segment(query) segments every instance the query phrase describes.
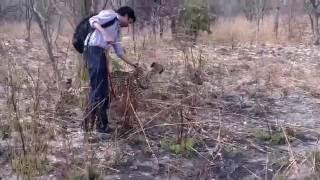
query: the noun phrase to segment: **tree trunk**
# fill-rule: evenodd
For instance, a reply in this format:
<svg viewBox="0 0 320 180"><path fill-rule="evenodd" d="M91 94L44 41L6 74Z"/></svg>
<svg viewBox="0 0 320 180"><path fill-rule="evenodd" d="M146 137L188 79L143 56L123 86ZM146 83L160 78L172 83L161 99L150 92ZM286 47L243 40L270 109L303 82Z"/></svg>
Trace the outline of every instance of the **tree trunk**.
<svg viewBox="0 0 320 180"><path fill-rule="evenodd" d="M26 40L30 42L31 40L31 28L32 24L33 12L33 0L26 0L26 8L25 12L26 24L27 35Z"/></svg>
<svg viewBox="0 0 320 180"><path fill-rule="evenodd" d="M319 24L319 19L320 13L318 13L318 5L319 7L318 1L314 0L310 0L310 4L311 3L313 9L312 10L312 16L311 14L308 16L312 18L310 18L311 24L312 28L313 26L314 40L314 45L318 45L320 44L319 40L320 41Z"/></svg>
<svg viewBox="0 0 320 180"><path fill-rule="evenodd" d="M320 39L319 24L319 16L320 14L319 14L315 12L314 15L314 20L313 20L315 27L314 25L315 36L314 45L319 45L320 43Z"/></svg>
<svg viewBox="0 0 320 180"><path fill-rule="evenodd" d="M50 17L49 11L50 7L50 2L45 0L39 1L41 0L38 0L33 3L35 3L32 10L35 16L36 21L40 29L45 43L45 47L49 57L50 62L54 72L57 83L57 86L60 91L61 76L57 66L56 60L55 60L52 48L50 30L48 19L48 17Z"/></svg>
<svg viewBox="0 0 320 180"><path fill-rule="evenodd" d="M92 7L92 1L90 0L82 0L80 1L81 7L81 16L84 17L85 17L92 13L91 9Z"/></svg>
<svg viewBox="0 0 320 180"><path fill-rule="evenodd" d="M314 23L313 18L311 14L308 14L310 21L311 26L312 34L315 35L314 27Z"/></svg>
<svg viewBox="0 0 320 180"><path fill-rule="evenodd" d="M171 16L171 25L170 26L172 35L174 36L177 32L176 25L177 21L176 23L176 17L175 16Z"/></svg>
<svg viewBox="0 0 320 180"><path fill-rule="evenodd" d="M164 22L163 17L160 17L159 21L160 31L160 38L162 39L163 38L164 28Z"/></svg>
<svg viewBox="0 0 320 180"><path fill-rule="evenodd" d="M77 66L77 74L76 85L77 87L81 87L84 85L88 84L89 78L88 70L86 62L83 55L81 54L78 55L79 62ZM94 9L91 7L95 4L92 4L92 0L80 0L81 12L80 11L81 19L82 19L90 15L93 12L90 10ZM86 95L80 97L81 107L83 111L87 106L89 101L89 97L88 94L84 94ZM108 2L109 1L105 1L107 5Z"/></svg>
<svg viewBox="0 0 320 180"><path fill-rule="evenodd" d="M58 88L60 91L60 84L62 79L60 73L58 69L57 64L54 57L52 47L49 36L48 32L49 30L48 24L44 23L42 19L41 20L41 16L38 12L34 11L37 23L38 24L42 34L45 44L46 50L49 56L49 59L51 63L54 73L55 74Z"/></svg>
<svg viewBox="0 0 320 180"><path fill-rule="evenodd" d="M278 39L278 35L279 23L280 12L280 8L279 5L276 9L276 11L274 23L274 29L273 30L275 34L276 38L277 39Z"/></svg>

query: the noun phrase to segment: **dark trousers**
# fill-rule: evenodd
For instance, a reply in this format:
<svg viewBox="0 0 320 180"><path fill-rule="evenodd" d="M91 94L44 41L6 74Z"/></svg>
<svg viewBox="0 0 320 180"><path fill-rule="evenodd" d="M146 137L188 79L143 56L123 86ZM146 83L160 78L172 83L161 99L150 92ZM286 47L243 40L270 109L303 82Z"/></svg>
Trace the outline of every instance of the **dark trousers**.
<svg viewBox="0 0 320 180"><path fill-rule="evenodd" d="M94 46L90 46L86 48L85 57L89 73L91 90L89 97L89 111L86 112L90 113L85 116L97 119L96 124L96 129L105 129L108 125L108 121L107 110L110 104L109 97L108 75L107 60L103 48L98 47Z"/></svg>

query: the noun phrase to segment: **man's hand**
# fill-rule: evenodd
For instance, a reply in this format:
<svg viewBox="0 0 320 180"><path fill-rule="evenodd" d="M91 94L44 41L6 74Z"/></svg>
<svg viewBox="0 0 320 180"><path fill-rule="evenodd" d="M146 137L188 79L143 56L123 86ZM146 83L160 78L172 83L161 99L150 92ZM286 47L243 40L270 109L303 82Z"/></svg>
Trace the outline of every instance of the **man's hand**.
<svg viewBox="0 0 320 180"><path fill-rule="evenodd" d="M139 63L137 63L133 64L134 69L135 68L138 68L139 67Z"/></svg>
<svg viewBox="0 0 320 180"><path fill-rule="evenodd" d="M138 67L138 63L133 63L126 58L124 54L123 56L120 57L124 62L128 64L134 68L137 68Z"/></svg>

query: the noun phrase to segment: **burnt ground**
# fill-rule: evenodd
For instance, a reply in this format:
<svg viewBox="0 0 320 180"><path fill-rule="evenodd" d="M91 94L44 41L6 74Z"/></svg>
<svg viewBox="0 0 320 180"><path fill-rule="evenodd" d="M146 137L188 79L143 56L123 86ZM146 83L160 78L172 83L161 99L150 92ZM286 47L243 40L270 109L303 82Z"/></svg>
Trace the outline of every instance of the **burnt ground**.
<svg viewBox="0 0 320 180"><path fill-rule="evenodd" d="M145 99L137 114L143 127L137 122L135 128L126 132L120 131L109 137L101 137L94 134L84 134L80 128L81 114L80 102L64 104L62 111L57 112L55 106L59 99L49 61L41 44L29 43L19 39L11 41L3 39L1 45L1 105L1 119L0 162L1 166L0 175L3 179L14 179L18 176L39 177L45 179L80 179L88 175L96 175L103 179L202 179L269 179L285 177L289 179L311 179L314 174L309 170L312 166L307 155L317 150L320 124L318 75L319 59L320 51L315 47L299 44L269 44L228 46L204 45L193 48L193 55L183 53L169 42L169 47L150 47L142 51L143 63L150 64L151 60L160 62L166 66L166 72L155 79L153 88L145 92ZM67 47L55 52L63 77L75 77L76 56ZM22 126L29 153L22 157L21 140L14 124L16 116ZM14 84L15 98L18 109L15 114L12 105L12 88ZM116 128L118 119L111 113L111 125ZM178 140L190 142L178 147ZM264 138L265 134L272 134L272 139Z"/></svg>

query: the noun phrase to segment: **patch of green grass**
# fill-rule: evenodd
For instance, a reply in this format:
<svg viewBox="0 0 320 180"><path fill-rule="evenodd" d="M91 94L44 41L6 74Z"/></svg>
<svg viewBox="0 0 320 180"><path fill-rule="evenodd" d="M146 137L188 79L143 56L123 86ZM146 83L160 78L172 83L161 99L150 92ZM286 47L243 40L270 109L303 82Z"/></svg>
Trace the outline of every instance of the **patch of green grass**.
<svg viewBox="0 0 320 180"><path fill-rule="evenodd" d="M194 140L190 138L186 138L188 139L183 140L181 144L179 144L175 142L166 140L167 141L161 141L161 143L160 143L162 148L167 150L177 155L182 155L186 157L190 157L194 153L194 149L196 144Z"/></svg>
<svg viewBox="0 0 320 180"><path fill-rule="evenodd" d="M285 135L281 132L277 132L279 133L274 133L271 138L271 144L276 145L281 145L286 144L286 139ZM290 143L293 142L295 139L295 137L288 134L287 135L288 140Z"/></svg>
<svg viewBox="0 0 320 180"><path fill-rule="evenodd" d="M271 133L263 131L260 131L255 134L256 139L260 140L261 141L267 141L271 143L269 144L276 145L282 145L286 144L286 138L283 132L277 132ZM291 134L287 134L287 135L289 142L293 142L295 139L295 137Z"/></svg>
<svg viewBox="0 0 320 180"><path fill-rule="evenodd" d="M255 135L256 138L261 141L267 141L271 140L271 136L270 133L263 131L258 131Z"/></svg>

